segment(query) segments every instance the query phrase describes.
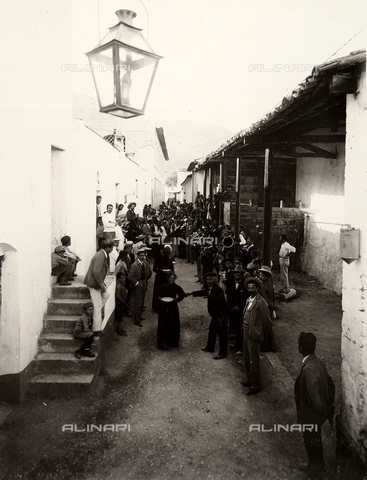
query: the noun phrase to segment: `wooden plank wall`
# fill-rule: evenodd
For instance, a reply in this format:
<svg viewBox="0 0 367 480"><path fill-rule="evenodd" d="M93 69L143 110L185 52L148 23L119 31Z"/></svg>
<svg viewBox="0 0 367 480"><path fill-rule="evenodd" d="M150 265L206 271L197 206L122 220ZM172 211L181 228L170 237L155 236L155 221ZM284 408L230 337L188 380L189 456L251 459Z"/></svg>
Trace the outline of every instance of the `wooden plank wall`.
<svg viewBox="0 0 367 480"><path fill-rule="evenodd" d="M290 270L301 271L301 257L304 234L304 214L297 208L285 208L273 207L272 212L272 236L271 257L275 269L279 268L279 261L278 256L280 245L279 236L283 234L287 235L290 244L296 247L297 253L292 256ZM263 239L262 235L264 216L264 208L242 204L240 205L240 226L243 226L247 236L251 235L254 239L255 246L262 251ZM235 222L235 203L231 201L230 211L231 225L233 226Z"/></svg>
<svg viewBox="0 0 367 480"><path fill-rule="evenodd" d="M241 203L254 205L263 207L264 183L264 161L257 159L241 159L240 197ZM296 177L296 161L293 159L275 159L274 164L273 189L273 206L278 208L282 200L284 207L296 207L295 199ZM226 192L223 201L235 201L236 167L236 159L227 159L224 163L224 168L223 191Z"/></svg>

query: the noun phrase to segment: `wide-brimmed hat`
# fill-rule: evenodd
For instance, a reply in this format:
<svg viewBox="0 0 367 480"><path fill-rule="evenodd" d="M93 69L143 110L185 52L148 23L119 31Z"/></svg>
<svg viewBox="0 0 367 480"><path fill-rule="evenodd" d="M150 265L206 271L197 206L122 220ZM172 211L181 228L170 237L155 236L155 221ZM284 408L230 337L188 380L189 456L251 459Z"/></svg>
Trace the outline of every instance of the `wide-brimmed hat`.
<svg viewBox="0 0 367 480"><path fill-rule="evenodd" d="M239 265L236 265L234 269L234 273L238 272L239 273L243 273L244 271L243 267Z"/></svg>
<svg viewBox="0 0 367 480"><path fill-rule="evenodd" d="M210 277L208 276L213 277L217 277L217 273L213 271L211 272L207 272L205 275L205 277Z"/></svg>
<svg viewBox="0 0 367 480"><path fill-rule="evenodd" d="M271 276L272 275L271 268L268 266L263 265L263 266L257 271L266 273Z"/></svg>
<svg viewBox="0 0 367 480"><path fill-rule="evenodd" d="M138 249L137 254L144 253L146 253L146 247L142 247Z"/></svg>
<svg viewBox="0 0 367 480"><path fill-rule="evenodd" d="M133 204L136 208L137 205L136 202L131 202L129 203L127 208L130 209L132 206Z"/></svg>
<svg viewBox="0 0 367 480"><path fill-rule="evenodd" d="M147 236L143 234L139 235L136 237L136 240L142 240Z"/></svg>
<svg viewBox="0 0 367 480"><path fill-rule="evenodd" d="M260 285L261 287L261 282L258 278L254 277L250 277L246 279L245 280L245 287L247 287L248 283L255 283L259 289Z"/></svg>

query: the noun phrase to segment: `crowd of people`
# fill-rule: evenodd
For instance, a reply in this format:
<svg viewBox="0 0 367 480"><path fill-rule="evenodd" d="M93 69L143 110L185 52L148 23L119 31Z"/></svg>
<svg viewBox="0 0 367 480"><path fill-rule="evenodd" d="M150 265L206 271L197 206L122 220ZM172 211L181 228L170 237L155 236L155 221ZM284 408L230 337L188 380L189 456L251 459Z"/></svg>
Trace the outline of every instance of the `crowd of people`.
<svg viewBox="0 0 367 480"><path fill-rule="evenodd" d="M112 215L113 207L110 203L103 214L99 208L101 200L97 198L97 252L91 261L84 283L88 286L92 302L85 303L83 315L75 325L74 337L83 340L83 344L75 353L76 358L96 356L90 351L94 336L103 335L102 328L105 304L109 296L105 282L106 274L113 273L116 278L115 303L116 334L127 336L122 324L125 317L132 317L132 322L138 327L142 327L145 298L149 279L155 274L151 309L158 314L157 331L157 348L165 350L178 347L180 338L180 316L178 304L190 295L207 298L207 309L211 318L206 345L201 348L205 352L215 353L217 336L219 340L219 352L212 358L218 360L226 358L228 347L235 349L246 374L241 382L247 389L246 395L255 395L261 391L260 351L277 351L272 322L276 317L275 295L272 277L272 265L263 265L261 253L252 237L245 234L245 229L241 227L239 237L235 238L232 226L219 224L219 203L217 195L211 203L198 193L194 203L172 201L161 204L157 210L145 204L142 218L135 213L136 202L130 202L125 215L123 205L116 205L116 216ZM332 385L323 363L315 354L316 338L312 333L302 333L299 338L299 350L304 358L296 383L296 404L300 423L314 423L320 427L304 433L304 440L309 459L306 469L312 479L324 470L321 436L321 427L332 411ZM57 275L60 285L70 285L74 278L79 256L70 250L71 237L64 236L52 255L53 266L52 273ZM175 263L178 258L196 266L195 277L201 288L187 293L176 282ZM295 248L289 244L286 235L281 235L279 255L281 293L286 294L290 292L288 275L289 259Z"/></svg>
<svg viewBox="0 0 367 480"><path fill-rule="evenodd" d="M93 332L99 334L101 330L104 308L108 293L103 280L109 272L116 276L116 310L117 332L121 335L126 335L123 325L123 316L132 316L135 325L142 327L142 315L148 279L155 273L152 308L157 314L163 309L167 313L172 306L167 305L168 296L161 293L170 285L177 285L174 270L175 259L183 259L196 266L196 282L202 284L200 291L192 294L207 296L211 275L215 272L215 281L222 290L227 312L228 330L233 337L233 346L239 354L249 348L243 345L243 315L247 300L251 297L247 279L254 279L260 295L266 302L270 320L264 323L264 333L261 345L262 350L275 350L275 341L272 329L272 319L276 317L271 266L262 265L261 252L255 246L253 238L246 235L243 226L236 240L231 226L219 224L219 196L214 194L212 203L198 192L195 201L191 203L175 201L163 202L156 210L149 205L144 205L142 217L135 213L136 202L128 203L126 214L122 204L117 205L113 216L113 204L108 204L104 212L101 207L101 197L97 196L96 223L98 239L97 253L93 258L84 282L89 287L93 306ZM76 275L76 267L81 258L70 249L71 237L66 235L52 255L52 271L60 285L70 285ZM282 292L289 292L288 268L290 254L295 251L284 234L281 238L281 248L279 254L281 263ZM162 333L158 344L162 349L179 342L163 339ZM227 353L227 347L223 343L216 358L224 358ZM210 339L209 352L213 349ZM161 320L165 315L158 315Z"/></svg>

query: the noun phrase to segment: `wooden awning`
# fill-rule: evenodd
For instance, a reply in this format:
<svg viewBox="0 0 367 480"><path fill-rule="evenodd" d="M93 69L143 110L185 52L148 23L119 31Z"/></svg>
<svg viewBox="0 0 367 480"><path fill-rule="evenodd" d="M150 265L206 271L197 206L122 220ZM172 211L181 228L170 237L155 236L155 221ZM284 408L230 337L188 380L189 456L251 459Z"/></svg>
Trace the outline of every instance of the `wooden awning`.
<svg viewBox="0 0 367 480"><path fill-rule="evenodd" d="M284 98L278 106L249 128L238 133L215 151L206 157L206 162L218 161L224 157L259 158L264 158L264 148L272 147L276 158L283 158L314 157L335 158L335 154L331 151L321 147L320 144L345 143L346 107L346 94L356 92L359 77L366 64L366 50L361 50L344 57L327 62L314 68L312 74L308 77L288 96ZM322 128L324 133L319 133ZM318 129L318 134L313 133Z"/></svg>

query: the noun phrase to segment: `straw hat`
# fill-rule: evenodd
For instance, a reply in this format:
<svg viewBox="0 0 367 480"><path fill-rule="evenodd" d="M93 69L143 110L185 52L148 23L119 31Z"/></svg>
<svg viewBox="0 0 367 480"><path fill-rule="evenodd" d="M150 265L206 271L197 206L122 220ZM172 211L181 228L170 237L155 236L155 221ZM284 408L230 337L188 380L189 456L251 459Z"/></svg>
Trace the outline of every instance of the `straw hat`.
<svg viewBox="0 0 367 480"><path fill-rule="evenodd" d="M263 266L257 271L266 273L270 276L272 276L271 268L268 266L263 265Z"/></svg>

